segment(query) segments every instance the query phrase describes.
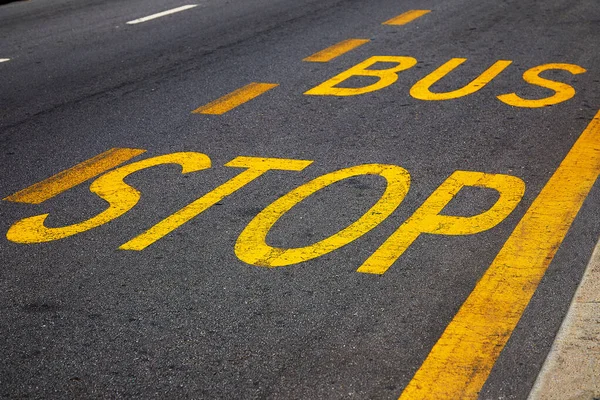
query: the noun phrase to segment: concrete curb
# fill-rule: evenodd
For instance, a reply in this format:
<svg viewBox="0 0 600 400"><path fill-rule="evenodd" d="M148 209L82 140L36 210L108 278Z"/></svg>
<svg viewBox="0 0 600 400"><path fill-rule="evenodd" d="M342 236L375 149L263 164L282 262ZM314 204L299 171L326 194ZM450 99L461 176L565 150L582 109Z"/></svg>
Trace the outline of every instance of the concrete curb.
<svg viewBox="0 0 600 400"><path fill-rule="evenodd" d="M600 399L600 242L598 242L563 323L547 358L528 398L530 400L595 400Z"/></svg>

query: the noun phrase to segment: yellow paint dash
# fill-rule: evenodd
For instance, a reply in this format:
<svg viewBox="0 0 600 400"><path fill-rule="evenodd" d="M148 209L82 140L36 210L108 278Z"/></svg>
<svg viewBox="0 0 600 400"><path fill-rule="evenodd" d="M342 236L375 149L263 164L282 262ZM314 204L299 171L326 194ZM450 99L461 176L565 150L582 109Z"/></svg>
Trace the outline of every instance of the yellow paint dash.
<svg viewBox="0 0 600 400"><path fill-rule="evenodd" d="M432 10L410 10L389 20L382 23L384 25L404 25L418 18L419 18L428 13Z"/></svg>
<svg viewBox="0 0 600 400"><path fill-rule="evenodd" d="M369 42L369 39L348 39L329 47L303 59L303 61L312 62L328 62L335 58L348 52L360 46Z"/></svg>
<svg viewBox="0 0 600 400"><path fill-rule="evenodd" d="M476 399L499 355L512 333L582 205L600 173L600 111L576 142L516 227L488 269L448 326L400 397L400 399Z"/></svg>
<svg viewBox="0 0 600 400"><path fill-rule="evenodd" d="M145 152L146 150L126 148L113 148L79 164L5 198L2 200L14 202L33 204L39 204L86 181L104 172Z"/></svg>
<svg viewBox="0 0 600 400"><path fill-rule="evenodd" d="M191 113L198 114L207 114L218 115L223 114L245 103L278 86L278 84L264 83L258 83L254 82L249 84L207 104L196 109Z"/></svg>

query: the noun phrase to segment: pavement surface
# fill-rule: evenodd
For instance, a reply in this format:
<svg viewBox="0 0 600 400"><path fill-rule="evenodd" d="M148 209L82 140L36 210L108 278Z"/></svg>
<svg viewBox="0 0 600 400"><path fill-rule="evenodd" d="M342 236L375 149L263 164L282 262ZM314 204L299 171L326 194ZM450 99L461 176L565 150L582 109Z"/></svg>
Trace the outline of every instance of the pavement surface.
<svg viewBox="0 0 600 400"><path fill-rule="evenodd" d="M369 0L208 0L186 3L175 0L33 0L0 5L0 219L2 266L0 273L0 397L9 398L393 399L442 398L527 399L549 352L600 235L600 188L595 182L600 170L600 8L596 0Z"/></svg>

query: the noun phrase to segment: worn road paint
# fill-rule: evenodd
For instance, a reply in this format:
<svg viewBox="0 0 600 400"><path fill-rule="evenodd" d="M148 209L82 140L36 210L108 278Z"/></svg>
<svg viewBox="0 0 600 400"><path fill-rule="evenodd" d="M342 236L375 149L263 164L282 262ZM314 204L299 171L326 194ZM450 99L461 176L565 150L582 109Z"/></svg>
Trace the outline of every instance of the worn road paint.
<svg viewBox="0 0 600 400"><path fill-rule="evenodd" d="M249 84L226 95L203 106L196 109L191 113L200 114L207 114L218 115L223 114L245 103L278 86L278 84L264 83L258 83L254 82Z"/></svg>
<svg viewBox="0 0 600 400"><path fill-rule="evenodd" d="M400 72L410 69L418 63L414 57L400 56L373 56L303 93L307 95L336 96L354 96L372 92L383 89L395 83ZM428 101L436 101L454 99L470 95L481 89L513 63L509 60L499 60L462 88L447 92L433 92L429 89L466 61L466 58L452 58L429 74L415 83L410 90L410 95L416 99ZM523 75L523 79L530 84L553 90L554 95L541 99L524 99L513 93L500 95L496 98L511 106L533 108L556 104L569 100L576 94L575 89L568 84L543 78L538 75L546 70L564 70L576 75L587 71L583 68L574 64L554 63L541 65L527 70ZM338 87L342 83L350 78L364 76L379 78L376 82L362 87ZM369 69L377 63L393 63L397 65L386 69Z"/></svg>
<svg viewBox="0 0 600 400"><path fill-rule="evenodd" d="M250 157L237 157L224 166L239 168L249 168L218 187L155 225L147 231L124 244L120 246L120 250L142 250L168 234L215 204L264 174L270 170L301 171L312 163L312 161L306 160L283 159Z"/></svg>
<svg viewBox="0 0 600 400"><path fill-rule="evenodd" d="M144 152L146 150L126 148L113 148L79 164L31 186L5 198L3 200L20 203L39 204L82 183L131 159Z"/></svg>
<svg viewBox="0 0 600 400"><path fill-rule="evenodd" d="M375 164L366 164L335 171L319 177L291 191L268 206L257 215L246 227L240 235L235 245L235 254L243 261L253 265L269 267L287 266L316 258L342 247L364 235L382 222L397 208L404 198L410 187L410 175L405 169L395 165ZM316 192L341 180L360 175L377 175L386 179L387 183L385 191L377 203L355 222L333 235L314 244L299 248L277 248L269 246L266 242L266 238L273 225L287 212L300 202Z"/></svg>
<svg viewBox="0 0 600 400"><path fill-rule="evenodd" d="M431 10L412 10L406 12L391 19L382 23L384 25L404 25L431 12Z"/></svg>
<svg viewBox="0 0 600 400"><path fill-rule="evenodd" d="M409 218L369 257L357 271L362 273L381 274L385 273L389 268L421 234L462 235L469 235L478 233L491 229L506 218L520 202L525 190L525 183L519 178L507 175L467 171L456 171L441 184ZM464 186L480 187L496 190L499 194L499 198L491 208L484 212L473 216L455 216L440 214Z"/></svg>
<svg viewBox="0 0 600 400"><path fill-rule="evenodd" d="M0 58L0 63L10 61L10 59L8 58Z"/></svg>
<svg viewBox="0 0 600 400"><path fill-rule="evenodd" d="M399 399L476 399L495 362L514 329L600 172L600 111L594 118L576 142L528 210L483 276L435 345Z"/></svg>
<svg viewBox="0 0 600 400"><path fill-rule="evenodd" d="M184 174L210 168L210 159L202 153L182 152L153 157L129 164L106 173L94 181L90 187L90 191L109 203L109 207L95 216L79 223L61 227L45 227L44 222L50 214L45 214L28 217L14 223L9 229L6 235L8 240L18 243L42 243L62 239L98 227L111 221L124 214L135 206L140 198L140 192L125 183L124 179L132 173L148 168L164 164L177 164L181 166Z"/></svg>
<svg viewBox="0 0 600 400"><path fill-rule="evenodd" d="M187 5L161 12L148 16L126 22L128 24L137 24L162 17L168 15L176 13L190 9L198 6L198 4L193 4L191 5Z"/></svg>
<svg viewBox="0 0 600 400"><path fill-rule="evenodd" d="M401 56L373 56L311 89L303 94L308 95L352 96L379 90L389 86L397 81L399 72L412 68L417 62L416 58ZM354 76L367 76L380 78L377 82L363 87L351 88L337 87L338 84ZM385 63L393 63L397 65L386 69L366 69L380 62Z"/></svg>
<svg viewBox="0 0 600 400"><path fill-rule="evenodd" d="M506 60L500 60L496 62L489 68L476 78L464 87L453 91L441 93L432 93L429 88L468 59L462 58L453 58L414 84L410 90L410 95L414 98L422 100L446 100L453 99L469 95L476 92L487 84L512 63L512 61Z"/></svg>
<svg viewBox="0 0 600 400"><path fill-rule="evenodd" d="M560 103L569 100L574 96L576 92L574 88L567 84L546 79L539 76L540 73L549 70L563 70L575 75L585 73L586 69L574 64L554 63L541 65L530 69L524 72L523 79L530 84L546 88L555 91L555 94L549 97L541 99L524 99L520 97L515 93L508 94L497 96L498 99L507 104L518 107L537 108Z"/></svg>
<svg viewBox="0 0 600 400"><path fill-rule="evenodd" d="M369 42L369 39L348 39L343 41L318 52L310 56L303 59L303 61L310 62L328 62L335 58Z"/></svg>

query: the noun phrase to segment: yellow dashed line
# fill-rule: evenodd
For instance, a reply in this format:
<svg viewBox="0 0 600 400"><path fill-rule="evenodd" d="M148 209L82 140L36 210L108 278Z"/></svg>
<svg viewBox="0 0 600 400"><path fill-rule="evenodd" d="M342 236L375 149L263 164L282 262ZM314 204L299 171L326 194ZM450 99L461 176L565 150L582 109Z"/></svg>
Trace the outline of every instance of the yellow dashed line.
<svg viewBox="0 0 600 400"><path fill-rule="evenodd" d="M312 62L328 62L335 58L352 50L360 46L369 42L369 39L348 39L329 47L303 59L303 61Z"/></svg>
<svg viewBox="0 0 600 400"><path fill-rule="evenodd" d="M201 107L193 111L194 114L207 114L218 115L223 114L245 103L278 86L278 84L264 83L258 83L251 83Z"/></svg>
<svg viewBox="0 0 600 400"><path fill-rule="evenodd" d="M432 11L430 10L411 10L393 18L383 23L383 25L404 25Z"/></svg>

